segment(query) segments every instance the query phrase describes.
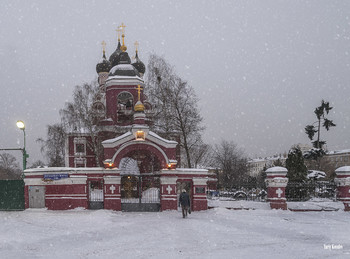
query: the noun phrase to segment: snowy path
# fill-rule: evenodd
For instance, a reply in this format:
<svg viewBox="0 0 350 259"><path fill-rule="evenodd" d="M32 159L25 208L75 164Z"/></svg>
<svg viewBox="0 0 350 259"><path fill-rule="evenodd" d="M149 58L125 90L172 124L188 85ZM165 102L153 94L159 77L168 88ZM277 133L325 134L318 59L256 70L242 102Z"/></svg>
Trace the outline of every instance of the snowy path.
<svg viewBox="0 0 350 259"><path fill-rule="evenodd" d="M332 212L298 212L267 210L229 210L222 208L217 208L208 211L192 213L187 219L182 219L181 214L177 212L143 213L124 213L101 210L97 211L78 210L66 211L28 210L21 212L0 212L0 258L154 258L306 258L350 258L350 214L342 211ZM333 245L342 244L342 249L325 249L323 245Z"/></svg>

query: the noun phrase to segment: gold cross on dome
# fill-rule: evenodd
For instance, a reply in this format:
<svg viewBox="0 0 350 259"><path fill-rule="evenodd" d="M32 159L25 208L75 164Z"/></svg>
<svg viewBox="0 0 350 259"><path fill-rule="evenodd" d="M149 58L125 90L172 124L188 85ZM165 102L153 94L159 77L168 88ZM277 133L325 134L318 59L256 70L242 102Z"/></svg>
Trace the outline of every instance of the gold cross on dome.
<svg viewBox="0 0 350 259"><path fill-rule="evenodd" d="M122 30L119 25L118 29L116 29L118 36L118 41L120 41L120 34L122 31Z"/></svg>
<svg viewBox="0 0 350 259"><path fill-rule="evenodd" d="M136 53L138 51L139 43L138 41L135 41L134 46L135 44Z"/></svg>
<svg viewBox="0 0 350 259"><path fill-rule="evenodd" d="M136 89L138 90L138 99L140 102L140 94L141 90L142 90L144 89L140 86L142 85L138 85Z"/></svg>
<svg viewBox="0 0 350 259"><path fill-rule="evenodd" d="M123 22L119 27L120 28L121 28L123 34L124 34L126 25L125 26Z"/></svg>
<svg viewBox="0 0 350 259"><path fill-rule="evenodd" d="M103 49L103 53L105 53L106 43L107 42L103 41L101 43Z"/></svg>

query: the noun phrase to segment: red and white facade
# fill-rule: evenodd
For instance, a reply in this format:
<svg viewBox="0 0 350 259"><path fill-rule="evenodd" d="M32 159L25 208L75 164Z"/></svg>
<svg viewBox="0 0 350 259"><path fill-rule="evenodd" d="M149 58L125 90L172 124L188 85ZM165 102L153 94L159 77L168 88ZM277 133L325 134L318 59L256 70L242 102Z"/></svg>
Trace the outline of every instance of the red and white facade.
<svg viewBox="0 0 350 259"><path fill-rule="evenodd" d="M94 104L102 116L96 125L99 129L98 135L102 142L104 151L103 160L106 166L102 167L98 164L91 146L91 135L86 132L74 132L68 135L66 142L66 168L42 168L25 170L25 194L26 208L37 207L44 207L54 210L61 210L79 208L92 209L101 208L115 210L123 210L123 208L138 208L130 205L133 201L140 204L149 202L153 206L159 206L159 210L176 210L178 206L178 196L184 187L190 194L192 201L192 210L207 210L206 194L208 181L215 182L209 175L207 170L189 169L178 169L177 164L180 158L178 142L174 140L167 140L149 129L152 124L152 105L148 103L144 91L145 84L142 78L143 72L140 63L130 64L130 59L125 51L125 47L123 51L117 49L110 59L120 55L120 61L113 67L108 67L110 63L105 58L98 64L99 84L100 91Z"/></svg>
<svg viewBox="0 0 350 259"><path fill-rule="evenodd" d="M271 209L279 209L286 210L287 208L286 197L285 192L288 181L288 178L286 177L287 173L288 172L286 168L282 167L273 167L266 170L266 178L265 180L267 188L267 200L270 204Z"/></svg>
<svg viewBox="0 0 350 259"><path fill-rule="evenodd" d="M344 205L344 210L346 211L350 211L350 166L344 166L335 170L336 174L336 177L335 182L336 182L338 186L337 190L338 192L337 197L338 195L338 200L342 201Z"/></svg>

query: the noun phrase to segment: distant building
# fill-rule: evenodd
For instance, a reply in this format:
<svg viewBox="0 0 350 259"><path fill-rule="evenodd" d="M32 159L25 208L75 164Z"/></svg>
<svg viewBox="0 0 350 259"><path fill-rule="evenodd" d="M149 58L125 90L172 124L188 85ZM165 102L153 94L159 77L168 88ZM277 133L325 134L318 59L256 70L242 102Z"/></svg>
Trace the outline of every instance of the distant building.
<svg viewBox="0 0 350 259"><path fill-rule="evenodd" d="M320 164L322 168L321 169L326 172L328 176L332 175L337 168L344 166L350 166L350 149L344 149L346 150L327 151L325 156L321 158ZM284 166L288 155L283 156L279 155L276 155L271 157L259 158L252 159L248 161L249 169L249 176L256 176L266 168L273 166L276 161L280 160ZM305 164L309 170L313 170L317 169L314 160L305 160ZM295 146L299 147L302 152L304 153L312 148L309 144L296 144Z"/></svg>
<svg viewBox="0 0 350 259"><path fill-rule="evenodd" d="M350 164L350 149L345 149L347 150L343 150L331 151L327 152L325 159L336 168L338 168L344 166L349 166Z"/></svg>
<svg viewBox="0 0 350 259"><path fill-rule="evenodd" d="M249 171L249 175L253 177L254 177L258 176L260 172L261 172L265 169L271 167L278 161L285 165L285 162L287 157L282 155L274 155L276 156L269 157L252 159L248 161Z"/></svg>

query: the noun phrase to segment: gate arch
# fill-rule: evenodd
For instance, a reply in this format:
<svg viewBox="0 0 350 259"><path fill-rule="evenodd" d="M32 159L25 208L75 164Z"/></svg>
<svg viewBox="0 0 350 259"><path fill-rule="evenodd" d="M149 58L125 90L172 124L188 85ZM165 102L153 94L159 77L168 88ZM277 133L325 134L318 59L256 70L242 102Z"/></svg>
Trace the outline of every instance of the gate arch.
<svg viewBox="0 0 350 259"><path fill-rule="evenodd" d="M121 159L125 157L131 152L144 151L149 152L155 156L158 160L160 164L160 169L165 168L169 162L169 160L167 156L163 150L161 148L154 144L150 142L146 141L142 142L130 142L125 144L120 147L114 155L112 159L115 165L120 166Z"/></svg>

